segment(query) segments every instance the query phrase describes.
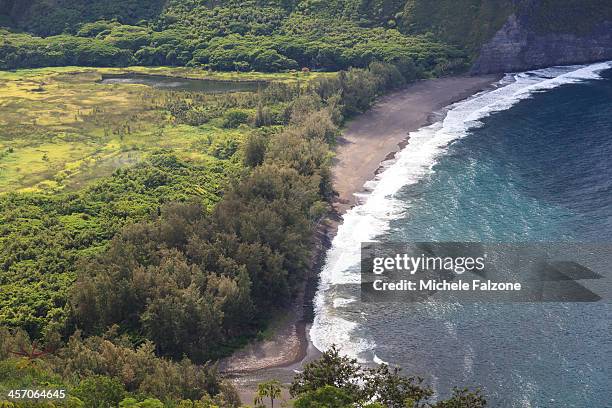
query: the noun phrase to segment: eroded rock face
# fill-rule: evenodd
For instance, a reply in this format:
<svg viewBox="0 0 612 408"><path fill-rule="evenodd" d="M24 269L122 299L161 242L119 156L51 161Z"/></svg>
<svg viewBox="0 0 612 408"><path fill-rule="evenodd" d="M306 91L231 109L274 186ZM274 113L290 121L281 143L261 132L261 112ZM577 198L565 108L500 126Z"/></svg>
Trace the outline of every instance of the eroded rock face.
<svg viewBox="0 0 612 408"><path fill-rule="evenodd" d="M503 26L488 43L482 47L480 54L472 68L472 73L478 74L520 71L557 65L565 65L586 63L607 60L612 60L612 21L605 21L594 26L591 32L582 34L542 33L529 26L528 16L522 17L511 15Z"/></svg>

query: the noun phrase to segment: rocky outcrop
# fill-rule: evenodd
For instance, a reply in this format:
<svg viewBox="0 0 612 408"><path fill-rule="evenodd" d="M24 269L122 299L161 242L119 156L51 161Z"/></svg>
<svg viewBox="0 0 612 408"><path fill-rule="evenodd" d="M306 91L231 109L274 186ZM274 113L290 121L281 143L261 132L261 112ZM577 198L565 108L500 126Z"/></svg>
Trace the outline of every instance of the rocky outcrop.
<svg viewBox="0 0 612 408"><path fill-rule="evenodd" d="M494 36L491 40L484 45L472 68L472 74L481 74L520 71L558 65L566 65L587 63L608 60L612 60L612 21L605 21L597 24L587 33L574 34L568 33L544 33L530 26L528 16L519 16L515 14L510 16L504 25Z"/></svg>

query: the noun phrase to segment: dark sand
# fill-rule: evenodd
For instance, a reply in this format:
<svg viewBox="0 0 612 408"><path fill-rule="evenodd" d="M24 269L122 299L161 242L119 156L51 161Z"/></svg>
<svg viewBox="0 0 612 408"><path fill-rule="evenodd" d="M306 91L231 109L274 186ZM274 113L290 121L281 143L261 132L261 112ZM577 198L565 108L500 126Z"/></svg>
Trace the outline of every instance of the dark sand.
<svg viewBox="0 0 612 408"><path fill-rule="evenodd" d="M441 115L444 108L487 88L500 79L499 76L474 76L470 77L452 77L419 81L380 99L371 110L349 122L338 142L333 174L334 187L338 194L338 210L341 214L357 203L354 194L363 190L364 183L372 179L383 161L389 158L407 142L408 133L434 122L437 116Z"/></svg>
<svg viewBox="0 0 612 408"><path fill-rule="evenodd" d="M334 187L338 194L334 207L334 214L320 226L317 239L317 253L321 258L335 233L342 214L358 203L355 194L361 192L365 183L374 178L382 162L393 157L396 152L408 142L408 134L441 118L445 107L491 87L499 80L498 75L451 77L420 81L381 98L372 109L348 123L338 141L333 170ZM220 363L220 368L237 387L244 404L252 404L258 383L273 378L287 384L304 363L316 358L320 354L312 344L308 336L310 325L304 315L304 301L310 295L302 294L296 301L293 308L279 325L272 339L251 344ZM318 273L322 263L314 261L314 273ZM282 399L288 399L288 392L284 390Z"/></svg>

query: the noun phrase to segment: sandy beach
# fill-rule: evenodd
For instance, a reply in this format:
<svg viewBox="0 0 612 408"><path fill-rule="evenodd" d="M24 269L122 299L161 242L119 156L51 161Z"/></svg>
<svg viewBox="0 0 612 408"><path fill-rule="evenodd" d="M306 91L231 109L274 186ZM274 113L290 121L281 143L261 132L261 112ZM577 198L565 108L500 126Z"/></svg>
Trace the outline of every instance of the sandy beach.
<svg viewBox="0 0 612 408"><path fill-rule="evenodd" d="M487 88L499 80L500 76L472 76L452 77L418 81L403 89L380 98L372 109L349 122L338 141L333 171L334 190L339 194L337 210L341 214L357 203L354 194L363 190L363 185L373 178L383 161L392 158L395 153L408 142L408 133L434 122L444 114L444 108Z"/></svg>
<svg viewBox="0 0 612 408"><path fill-rule="evenodd" d="M358 203L355 194L363 191L364 184L374 178L383 161L393 158L394 154L408 143L408 134L443 117L445 107L494 86L501 77L497 75L482 76L460 76L418 81L379 99L372 109L349 122L338 139L333 169L334 188L337 193L333 214L319 226L315 239L316 246L313 257L313 274L318 273L324 261L325 252L332 240L343 213ZM252 343L232 356L220 362L220 369L236 384L244 404L252 403L257 383L272 378L288 383L296 372L304 363L317 357L319 353L312 345L308 337L311 320L308 303L312 297L316 280L316 274L311 281L311 287L306 287L294 302L294 307L277 327L274 336L268 340ZM284 397L289 398L285 391Z"/></svg>

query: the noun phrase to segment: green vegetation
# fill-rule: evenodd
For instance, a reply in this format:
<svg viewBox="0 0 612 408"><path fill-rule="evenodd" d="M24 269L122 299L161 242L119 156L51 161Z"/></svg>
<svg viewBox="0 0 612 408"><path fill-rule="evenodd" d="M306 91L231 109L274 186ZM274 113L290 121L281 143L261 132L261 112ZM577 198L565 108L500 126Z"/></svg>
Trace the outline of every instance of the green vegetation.
<svg viewBox="0 0 612 408"><path fill-rule="evenodd" d="M280 382L275 380L271 380L263 383L258 384L258 390L254 401L256 405L262 405L265 398L269 398L270 402L272 408L274 407L274 401L278 399L281 395L282 389Z"/></svg>
<svg viewBox="0 0 612 408"><path fill-rule="evenodd" d="M402 78L397 69L374 64L370 70L353 70L334 78L324 78L311 82L307 90L293 86L271 86L261 95L257 106L272 106L269 101L285 101L284 130L274 126L254 131L245 146L243 156L246 163L253 168L225 190L223 199L210 211L204 211L199 203L172 204L161 209L160 216L150 221L127 225L110 243L106 251L82 262L72 300L75 324L89 334L101 334L108 326L116 324L133 337L144 336L155 343L160 354L178 358L184 355L196 361L204 361L225 354L242 335L254 336L273 308L284 307L303 280L310 265L310 247L311 231L332 197L329 146L333 143L344 114L367 108L377 94L393 85L392 78ZM194 100L186 109L200 112L205 109Z"/></svg>
<svg viewBox="0 0 612 408"><path fill-rule="evenodd" d="M318 359L305 365L303 371L295 376L289 391L295 399L295 408L350 408L354 407L371 408L415 408L419 407L442 408L484 408L487 402L478 389L474 392L467 389L454 389L451 399L432 402L433 390L425 385L422 378L402 376L400 368L390 369L386 363L375 368L363 368L356 360L340 355L337 349L333 346Z"/></svg>
<svg viewBox="0 0 612 408"><path fill-rule="evenodd" d="M167 68L148 69L140 67L119 70L64 67L27 70L15 72L0 72L0 105L2 112L0 119L0 192L28 189L32 191L55 189L73 189L81 186L94 177L111 174L115 168L135 163L152 151L159 149L170 149L184 160L215 161L214 153L210 147L218 140L234 139L238 144L245 133L223 125L225 109L231 106L254 115L259 98L249 93L235 94L210 94L160 91L143 85L104 85L97 83L103 74L132 73L170 74L190 78L271 80L286 83L306 82L324 74L214 74L186 68L172 70ZM268 108L275 112L283 109L282 103ZM205 107L198 111L188 108L196 105Z"/></svg>
<svg viewBox="0 0 612 408"><path fill-rule="evenodd" d="M127 337L117 335L116 328L112 327L101 337L90 337L84 340L77 330L64 344L55 333L47 336L43 351L21 331L11 332L0 327L0 407L46 406L100 408L132 406L153 407L176 407L179 401L209 401L219 406L235 406L239 404L235 391L230 384L220 379L215 366L209 364L197 366L185 359L176 362L160 358L155 355L155 346L147 340L136 346ZM65 389L67 400L55 400L55 406L31 403L16 403L12 405L2 405L2 401L11 389Z"/></svg>
<svg viewBox="0 0 612 408"><path fill-rule="evenodd" d="M0 197L0 317L3 323L27 329L32 335L39 336L51 320L65 325L67 292L75 278L77 260L104 251L108 242L123 226L159 214L164 203L194 200L208 212L217 203L229 181L238 178L242 170L240 148L249 130L224 128L224 106L240 106L254 114L258 101L272 98L267 94L242 94L212 95L157 91L138 85L95 85L99 72L73 69L36 70L19 73L1 73L0 80L7 92L2 94L0 177ZM274 111L283 110L283 101L269 104ZM44 92L31 92L32 87L43 82ZM291 87L280 83L278 89Z"/></svg>
<svg viewBox="0 0 612 408"><path fill-rule="evenodd" d="M226 408L242 406L236 391L230 383L221 379L214 365L195 366L185 359L175 362L155 356L153 343L145 342L135 348L126 336L118 336L114 326L101 337L82 339L78 331L64 344L52 335L47 340L47 351L40 351L24 332L11 332L0 328L0 392L4 397L10 389L35 388L64 390L67 398L61 400L53 399L48 402L9 402L0 400L0 407L15 408L44 406L72 408L108 407L189 408ZM341 355L333 346L318 359L305 365L303 372L295 376L289 390L295 408L483 408L488 404L479 390L453 389L449 399L432 401L433 390L426 385L421 378L404 376L399 369L391 369L384 364L375 368L363 368L353 359ZM259 384L254 400L255 407L259 408L269 401L272 406L281 406L282 384L274 379ZM12 350L24 350L23 356L12 356Z"/></svg>
<svg viewBox="0 0 612 408"><path fill-rule="evenodd" d="M612 3L604 1L594 0L565 0L561 12L559 12L559 3L553 0L541 0L532 12L533 14L533 28L540 32L589 34L596 24L606 21L612 21Z"/></svg>
<svg viewBox="0 0 612 408"><path fill-rule="evenodd" d="M410 61L422 74L437 74L464 70L483 44L494 35L512 13L523 17L534 30L541 32L586 33L597 23L612 19L612 7L599 0L543 1L481 0L339 0L326 1L302 0L231 0L217 1L171 0L167 2L149 0L144 2L111 0L90 5L81 0L29 1L2 0L5 15L0 17L0 69L12 68L75 65L95 66L158 65L207 67L214 70L276 72L305 67L318 70L335 70L366 66L373 61L393 63Z"/></svg>
<svg viewBox="0 0 612 408"><path fill-rule="evenodd" d="M159 0L115 0L93 3L71 0L58 0L53 2L37 1L23 2L19 0L1 0L0 9L5 13L5 21L18 28L45 36L61 33L83 23L107 19L119 19L129 24L133 24L143 20L155 18L161 10L164 2Z"/></svg>
<svg viewBox="0 0 612 408"><path fill-rule="evenodd" d="M31 334L39 335L49 320L64 322L67 293L74 278L76 264L78 259L103 251L107 243L122 226L156 214L165 202L197 198L204 207L211 207L218 201L222 188L235 171L236 164L212 161L208 165L187 163L168 153L158 152L151 155L141 163L124 170L117 170L113 175L77 192L51 194L32 192L0 195L0 263L2 270L2 290L0 294L0 315L4 323L26 328Z"/></svg>
<svg viewBox="0 0 612 408"><path fill-rule="evenodd" d="M265 71L274 72L305 68L332 71L352 67L366 67L373 61L413 65L421 74L453 72L467 68L466 53L423 33L408 35L397 30L395 20L389 15L400 10L401 2L380 2L381 14L366 18L372 5L347 2L325 3L305 1L299 2L272 1L265 3L252 0L246 1L203 2L186 0L173 0L161 7L157 1L149 8L130 3L123 14L119 13L121 1L112 0L91 9L78 0L63 0L57 8L51 8L40 0L28 5L7 7L8 16L4 20L11 22L6 28L13 31L0 29L0 68L13 68L76 65L92 66L161 65L184 66L201 66L216 70L237 71ZM66 7L71 7L70 13L66 13Z"/></svg>
<svg viewBox="0 0 612 408"><path fill-rule="evenodd" d="M110 369L92 356L99 352L114 362L146 347L147 354L198 365L227 354L264 329L274 311L287 305L310 269L312 229L327 210L332 194L330 175L331 148L344 118L367 109L379 94L406 82L396 66L372 63L368 69L354 69L335 75L300 74L291 81L274 82L260 92L213 95L184 92L164 92L137 85L111 86L118 101L133 91L146 108L118 104L104 121L35 120L32 128L53 138L61 125L66 133L74 125L95 144L96 129L112 121L138 130L139 122L154 135L141 131L139 162L92 181L70 175L49 185L44 179L25 191L0 194L0 266L2 270L0 314L4 325L26 330L35 339L70 338L60 350L73 347L88 355L85 368L60 368L71 360L63 351L53 353L54 364L40 375L54 375L82 401L103 394L124 404L144 404L144 396L168 403L184 398L199 399L220 394L215 388L191 397L179 391L155 391L147 385L163 376L147 370L136 383L129 371L114 364ZM29 86L22 83L50 73L48 88L33 116L47 114L54 87L71 108L79 111L79 76L93 74L38 70L4 74L9 87ZM131 132L101 134L106 145L128 139ZM7 126L7 141L20 140L22 150L28 139ZM156 126L163 128L165 144L156 144ZM57 160L49 149L45 163ZM152 363L130 361L135 368ZM181 135L199 135L185 142ZM98 87L85 81L84 90ZM169 386L180 380L166 379Z"/></svg>
<svg viewBox="0 0 612 408"><path fill-rule="evenodd" d="M518 3L512 0L437 0L434 6L430 0L407 0L401 13L400 24L402 31L409 33L418 33L427 32L434 33L436 37L448 43L458 45L463 49L467 49L474 56L479 50L480 46L492 37L500 29L507 19L518 7Z"/></svg>
<svg viewBox="0 0 612 408"><path fill-rule="evenodd" d="M454 45L469 52L472 57L477 56L481 46L489 40L503 25L511 14L515 14L532 30L539 33L589 34L597 24L606 21L612 21L612 3L599 0L540 0L536 1L526 0L437 0L433 2L429 0L405 0L403 9L396 15L400 31L410 35L430 32L440 41Z"/></svg>

